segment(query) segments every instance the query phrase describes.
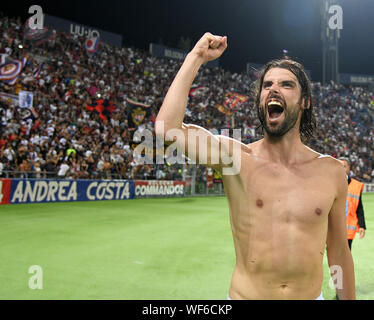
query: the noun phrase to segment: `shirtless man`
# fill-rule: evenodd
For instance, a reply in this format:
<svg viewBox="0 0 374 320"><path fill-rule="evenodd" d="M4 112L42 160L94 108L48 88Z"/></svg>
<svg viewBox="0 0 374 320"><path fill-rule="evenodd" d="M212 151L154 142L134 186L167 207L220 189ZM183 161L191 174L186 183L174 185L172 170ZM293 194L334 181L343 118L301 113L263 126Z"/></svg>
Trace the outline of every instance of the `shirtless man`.
<svg viewBox="0 0 374 320"><path fill-rule="evenodd" d="M227 38L206 33L188 55L170 87L156 120L156 135L178 144L188 157L195 159L199 163L223 171L223 179L230 210L230 218L236 254L236 263L229 292L229 299L320 299L323 277L323 258L326 247L329 266L339 266L342 286L337 289L339 299L355 299L355 286L353 260L346 240L345 209L347 186L344 168L340 162L328 156L323 156L302 144L302 133L309 130L300 131L302 114L311 107L312 102L309 83L300 64L290 61L268 64L260 79L257 98L259 117L264 128L264 138L248 145L227 137L214 135L199 126L184 124L183 120L189 91L200 67L205 63L220 57L227 47ZM199 130L201 140L188 140L189 130ZM225 174L224 168L230 167L224 157L232 159L231 167L238 169ZM218 151L219 157L218 163L211 160ZM178 139L176 132L181 132L184 139Z"/></svg>

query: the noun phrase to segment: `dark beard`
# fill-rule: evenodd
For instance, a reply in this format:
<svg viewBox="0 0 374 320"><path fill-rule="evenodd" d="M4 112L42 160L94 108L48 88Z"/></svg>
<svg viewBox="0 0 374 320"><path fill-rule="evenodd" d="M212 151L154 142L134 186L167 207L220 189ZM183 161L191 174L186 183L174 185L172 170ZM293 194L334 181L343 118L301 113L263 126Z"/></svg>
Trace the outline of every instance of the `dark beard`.
<svg viewBox="0 0 374 320"><path fill-rule="evenodd" d="M270 137L281 137L284 135L294 127L297 121L299 114L300 110L295 110L294 112L290 113L288 111L286 107L283 112L285 113L285 118L281 125L280 126L272 127L268 126L267 122L266 121L267 112L266 108L261 108L258 104L257 109L258 113L258 117L260 121L262 126Z"/></svg>

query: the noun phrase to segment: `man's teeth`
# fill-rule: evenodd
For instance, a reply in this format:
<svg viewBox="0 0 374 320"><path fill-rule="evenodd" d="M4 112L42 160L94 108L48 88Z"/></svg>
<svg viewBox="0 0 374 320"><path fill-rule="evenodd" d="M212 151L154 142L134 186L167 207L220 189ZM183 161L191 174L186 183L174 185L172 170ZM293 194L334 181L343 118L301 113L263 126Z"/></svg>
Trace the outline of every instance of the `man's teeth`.
<svg viewBox="0 0 374 320"><path fill-rule="evenodd" d="M282 107L282 104L280 102L276 101L272 101L268 103L269 106L274 105L276 105Z"/></svg>

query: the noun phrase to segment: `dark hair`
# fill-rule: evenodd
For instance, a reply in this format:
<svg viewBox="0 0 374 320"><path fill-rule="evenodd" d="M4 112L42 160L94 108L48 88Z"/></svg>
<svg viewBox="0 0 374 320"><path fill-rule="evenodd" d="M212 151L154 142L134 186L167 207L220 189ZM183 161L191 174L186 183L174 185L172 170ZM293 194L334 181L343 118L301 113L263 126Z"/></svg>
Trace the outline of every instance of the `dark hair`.
<svg viewBox="0 0 374 320"><path fill-rule="evenodd" d="M288 59L283 59L279 60L273 60L267 63L264 67L260 73L255 85L255 95L256 99L255 102L258 112L259 110L260 98L264 77L269 70L273 68L281 68L286 69L293 73L297 78L301 88L301 95L300 100L302 103L303 99L306 105L309 101L311 106L307 109L304 109L301 119L300 126L300 135L302 140L305 141L313 138L314 131L316 127L316 120L315 116L313 112L313 103L311 86L310 81L305 71L303 66L299 63L295 61Z"/></svg>

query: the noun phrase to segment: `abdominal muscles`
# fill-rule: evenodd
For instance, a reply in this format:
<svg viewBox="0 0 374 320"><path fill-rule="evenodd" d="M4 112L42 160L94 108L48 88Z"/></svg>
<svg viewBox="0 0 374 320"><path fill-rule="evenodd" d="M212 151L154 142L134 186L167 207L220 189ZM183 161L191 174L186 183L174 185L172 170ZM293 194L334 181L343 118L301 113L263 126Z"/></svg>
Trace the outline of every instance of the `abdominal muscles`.
<svg viewBox="0 0 374 320"><path fill-rule="evenodd" d="M280 298L297 299L297 294L300 290L309 291L312 297L320 288L323 274L322 263L324 252L327 227L327 221L303 224L290 217L286 218L284 214L274 215L269 219L254 214L237 217L231 221L237 259L232 281L232 289L243 295L245 299L256 299L256 291L259 295L260 300L262 294L276 299Z"/></svg>

